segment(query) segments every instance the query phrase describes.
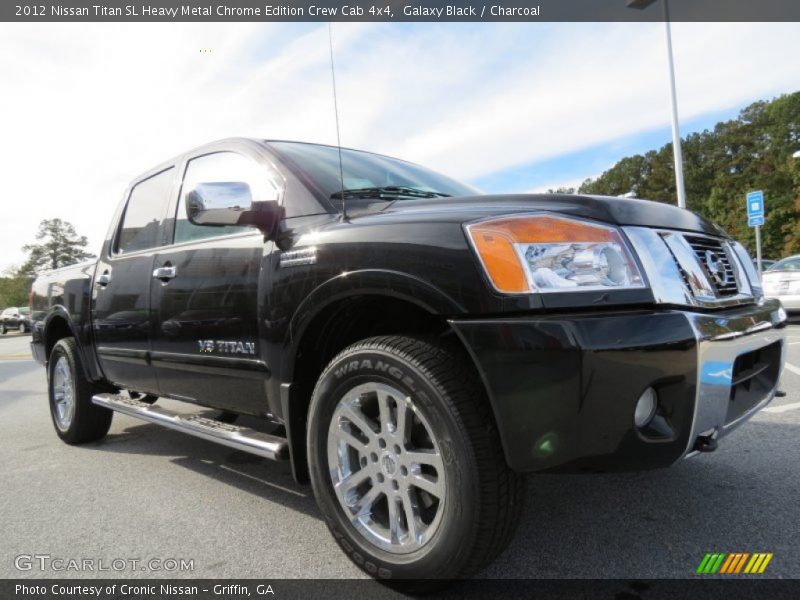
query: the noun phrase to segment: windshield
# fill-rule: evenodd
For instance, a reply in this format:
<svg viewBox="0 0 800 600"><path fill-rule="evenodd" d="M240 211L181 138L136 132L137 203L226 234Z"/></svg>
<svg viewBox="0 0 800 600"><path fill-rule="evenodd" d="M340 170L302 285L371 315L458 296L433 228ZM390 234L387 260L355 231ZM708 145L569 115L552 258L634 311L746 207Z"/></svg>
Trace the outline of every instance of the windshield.
<svg viewBox="0 0 800 600"><path fill-rule="evenodd" d="M396 200L425 197L474 195L480 193L477 189L417 165L396 159L361 151L341 149L342 171L347 200L372 198ZM304 183L315 187L314 191L329 199L336 205L342 200L342 180L340 176L339 151L336 147L294 142L269 142L270 147L274 148L284 160L303 174ZM347 191L358 191L352 194Z"/></svg>
<svg viewBox="0 0 800 600"><path fill-rule="evenodd" d="M25 315L29 315L30 313L30 309L27 307L20 307L19 310L20 314Z"/></svg>
<svg viewBox="0 0 800 600"><path fill-rule="evenodd" d="M796 256L781 260L777 262L768 268L767 271L784 271L782 270L800 271L800 257Z"/></svg>

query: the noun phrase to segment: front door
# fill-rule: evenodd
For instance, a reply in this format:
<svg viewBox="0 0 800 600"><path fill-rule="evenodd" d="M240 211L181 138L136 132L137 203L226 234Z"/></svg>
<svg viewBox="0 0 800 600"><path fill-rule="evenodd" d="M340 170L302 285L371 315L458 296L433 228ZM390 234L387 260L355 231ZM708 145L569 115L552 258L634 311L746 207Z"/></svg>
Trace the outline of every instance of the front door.
<svg viewBox="0 0 800 600"><path fill-rule="evenodd" d="M159 382L161 394L227 410L262 415L268 411L266 393L267 367L262 359L258 331L258 280L266 245L260 231L246 227L214 227L193 225L187 218L183 199L199 183L228 182L247 182L256 197L263 185L273 185L269 170L250 157L231 152L217 152L195 157L188 161L175 212L173 245L161 249L155 258L152 301L156 314L151 357Z"/></svg>
<svg viewBox="0 0 800 600"><path fill-rule="evenodd" d="M148 361L153 320L150 308L150 291L155 254L163 241L164 216L170 201L176 168L170 167L137 183L131 190L117 230L112 237L110 245L99 260L94 280L92 325L99 363L107 380L126 389L147 393L157 393L158 387L154 370Z"/></svg>

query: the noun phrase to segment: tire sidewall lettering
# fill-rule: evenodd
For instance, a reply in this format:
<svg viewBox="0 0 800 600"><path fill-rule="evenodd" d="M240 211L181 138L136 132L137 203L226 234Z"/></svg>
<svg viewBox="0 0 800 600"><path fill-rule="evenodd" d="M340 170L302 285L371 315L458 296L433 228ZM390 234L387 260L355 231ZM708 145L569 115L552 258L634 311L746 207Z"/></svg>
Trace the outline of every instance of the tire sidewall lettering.
<svg viewBox="0 0 800 600"><path fill-rule="evenodd" d="M333 370L333 373L337 380L341 380L354 372L365 370L373 371L377 375L388 375L398 382L402 384L410 391L415 393L419 392L415 380L411 375L406 373L398 366L389 364L387 360L381 360L373 361L373 359L364 358L359 360L352 360Z"/></svg>

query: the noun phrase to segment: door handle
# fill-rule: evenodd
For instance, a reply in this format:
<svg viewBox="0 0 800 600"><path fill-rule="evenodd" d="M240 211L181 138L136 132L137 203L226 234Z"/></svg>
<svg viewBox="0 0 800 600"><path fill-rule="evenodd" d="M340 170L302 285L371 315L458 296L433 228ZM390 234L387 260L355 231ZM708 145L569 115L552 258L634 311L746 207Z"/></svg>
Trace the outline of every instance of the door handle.
<svg viewBox="0 0 800 600"><path fill-rule="evenodd" d="M106 287L111 281L111 275L110 271L106 270L97 278L96 282L99 287Z"/></svg>
<svg viewBox="0 0 800 600"><path fill-rule="evenodd" d="M153 277L162 281L166 282L177 276L177 268L172 265L168 264L161 267L154 269L153 273Z"/></svg>

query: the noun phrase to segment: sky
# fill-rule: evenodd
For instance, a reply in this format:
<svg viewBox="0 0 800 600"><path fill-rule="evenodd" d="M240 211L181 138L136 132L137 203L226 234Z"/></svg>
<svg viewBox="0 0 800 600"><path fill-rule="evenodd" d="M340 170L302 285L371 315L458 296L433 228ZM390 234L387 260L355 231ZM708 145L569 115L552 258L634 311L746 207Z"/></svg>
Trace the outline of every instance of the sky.
<svg viewBox="0 0 800 600"><path fill-rule="evenodd" d="M21 245L32 242L41 219L58 217L68 220L90 241L89 250L97 253L128 181L176 154L216 139L239 136L336 143L327 23L238 23L80 24L4 23L0 25L0 153L4 214L0 246L0 272L24 261ZM342 144L411 160L493 192L531 192L578 184L588 177L597 176L620 159L670 142L670 106L663 23L581 23L459 24L335 23L332 29ZM703 130L731 117L750 102L800 90L800 31L796 23L673 23L673 40L682 134Z"/></svg>

